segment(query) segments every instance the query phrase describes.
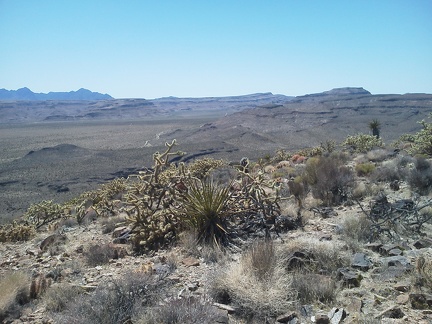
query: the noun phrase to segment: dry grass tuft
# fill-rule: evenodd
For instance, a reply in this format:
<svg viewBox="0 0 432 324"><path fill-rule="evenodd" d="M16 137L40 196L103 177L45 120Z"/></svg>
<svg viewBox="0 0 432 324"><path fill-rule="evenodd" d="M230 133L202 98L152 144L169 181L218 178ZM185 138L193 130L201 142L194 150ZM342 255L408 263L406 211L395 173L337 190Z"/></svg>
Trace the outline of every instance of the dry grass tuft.
<svg viewBox="0 0 432 324"><path fill-rule="evenodd" d="M254 318L261 318L278 315L290 308L294 302L296 297L295 291L291 288L292 278L285 270L284 261L275 250L272 243L263 241L254 246L243 254L238 263L233 263L223 268L214 276L213 281L212 294L221 302L231 302L238 307L240 311Z"/></svg>
<svg viewBox="0 0 432 324"><path fill-rule="evenodd" d="M318 301L322 303L329 304L333 302L336 299L337 289L336 281L332 277L311 273L302 273L298 272L293 275L293 279L292 288L296 290L298 294L298 299L303 303L313 303Z"/></svg>
<svg viewBox="0 0 432 324"><path fill-rule="evenodd" d="M75 286L65 283L55 285L51 286L45 293L43 296L44 303L45 301L46 310L50 312L60 312L67 308L68 304L73 302L83 291L79 287Z"/></svg>
<svg viewBox="0 0 432 324"><path fill-rule="evenodd" d="M289 241L281 247L280 253L282 253L286 263L286 267L291 270L296 270L297 265L300 264L300 268L304 268L308 271L314 273L320 273L333 274L340 268L348 265L350 261L350 256L348 252L344 252L342 244L334 241L319 241L319 239L314 237L306 237L302 236Z"/></svg>
<svg viewBox="0 0 432 324"><path fill-rule="evenodd" d="M372 223L365 215L361 214L362 215L350 215L345 217L341 225L342 227L342 236L345 241L350 249L354 251L359 251L362 243L367 243L371 238L371 232L370 230Z"/></svg>
<svg viewBox="0 0 432 324"><path fill-rule="evenodd" d="M145 311L143 314L139 314L134 318L133 322L137 324L156 324L163 323L178 324L189 323L193 324L210 323L217 323L220 315L218 311L209 301L202 298L187 297L185 298L176 298L170 299L163 304Z"/></svg>
<svg viewBox="0 0 432 324"><path fill-rule="evenodd" d="M19 313L20 306L21 306L29 301L29 297L30 277L26 274L22 272L10 272L3 275L0 279L0 321L3 321L5 318L10 317L15 318Z"/></svg>

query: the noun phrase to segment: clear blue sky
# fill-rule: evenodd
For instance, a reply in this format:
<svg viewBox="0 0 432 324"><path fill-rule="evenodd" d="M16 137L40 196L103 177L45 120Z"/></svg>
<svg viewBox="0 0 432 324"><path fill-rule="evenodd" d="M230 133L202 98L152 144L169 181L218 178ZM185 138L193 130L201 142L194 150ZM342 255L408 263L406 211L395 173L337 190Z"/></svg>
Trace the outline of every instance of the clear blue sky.
<svg viewBox="0 0 432 324"><path fill-rule="evenodd" d="M268 0L264 1L216 0L177 1L63 0L0 0L0 88L13 89L28 87L34 92L67 91L83 88L109 94L116 98L136 97L153 98L168 96L187 97L220 96L267 92L295 95L318 92L348 86L363 87L375 94L382 93L432 92L432 0L341 0Z"/></svg>

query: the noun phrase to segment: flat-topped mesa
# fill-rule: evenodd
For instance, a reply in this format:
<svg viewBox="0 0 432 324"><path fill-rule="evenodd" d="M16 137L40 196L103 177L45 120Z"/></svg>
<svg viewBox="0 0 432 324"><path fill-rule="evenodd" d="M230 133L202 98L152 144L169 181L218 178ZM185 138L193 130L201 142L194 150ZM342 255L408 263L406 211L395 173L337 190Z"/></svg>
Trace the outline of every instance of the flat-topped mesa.
<svg viewBox="0 0 432 324"><path fill-rule="evenodd" d="M319 93L309 94L302 96L295 97L299 99L304 98L322 97L325 96L334 96L355 95L371 95L371 93L363 88L361 87L344 87L342 88L337 88Z"/></svg>

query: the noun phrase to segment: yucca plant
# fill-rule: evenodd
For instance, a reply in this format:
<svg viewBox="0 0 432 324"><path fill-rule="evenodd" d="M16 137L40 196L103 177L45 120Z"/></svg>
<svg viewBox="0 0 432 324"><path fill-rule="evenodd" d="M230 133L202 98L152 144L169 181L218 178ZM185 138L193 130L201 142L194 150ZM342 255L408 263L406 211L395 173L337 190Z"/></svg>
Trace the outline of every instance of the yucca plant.
<svg viewBox="0 0 432 324"><path fill-rule="evenodd" d="M227 223L229 216L233 214L233 210L229 208L231 195L230 192L230 186L220 186L215 184L212 179L197 180L192 178L189 182L187 191L182 198L181 218L186 226L198 232L198 241L218 245L227 243L228 233Z"/></svg>
<svg viewBox="0 0 432 324"><path fill-rule="evenodd" d="M380 138L380 133L381 123L376 119L375 119L370 122L369 123L369 128L371 129L372 133L372 135L376 137L376 138Z"/></svg>

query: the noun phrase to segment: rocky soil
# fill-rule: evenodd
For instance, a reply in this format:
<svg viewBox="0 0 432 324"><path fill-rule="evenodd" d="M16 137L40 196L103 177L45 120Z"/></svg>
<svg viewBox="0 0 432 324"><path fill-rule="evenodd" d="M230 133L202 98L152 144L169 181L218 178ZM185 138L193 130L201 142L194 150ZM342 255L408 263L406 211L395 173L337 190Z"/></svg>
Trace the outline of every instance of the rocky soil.
<svg viewBox="0 0 432 324"><path fill-rule="evenodd" d="M22 272L32 276L34 281L46 280L48 288L42 287L31 302L21 306L16 319L7 318L6 323L52 323L58 321L58 313L47 311L47 295L52 288L62 284L77 286L91 296L97 288L130 273L146 273L155 278L162 278L169 288L159 291L161 303L168 298L194 298L209 301L217 315L212 323L413 323L425 324L432 322L432 288L420 280L419 259L427 255L432 261L432 224L425 224L420 234L390 239L384 235L375 241L369 242L353 239L348 231L358 231L357 227L348 227L347 219L359 219L371 210L371 202L375 196L362 195L359 204L352 202L328 209L322 208L310 194L305 200L305 207L302 213L302 226L280 233L270 232L276 251L283 251L293 242L303 242L303 246L285 256L290 260L296 259L302 265L308 264L308 256L303 253L314 244L326 244L338 252L327 262L336 262L338 258L348 258L348 262L335 272L336 283L335 296L331 301L302 303L300 299L296 300L282 312L273 317L251 319L239 309L236 300L222 302L213 298L215 274L219 274L234 264L239 263L252 244L264 238L264 231L257 230L246 238L235 240L231 246L223 251L213 250L206 246L196 245L186 235L172 247L143 255L134 254L128 242L116 239L127 230L127 225L122 222L122 214L111 217L115 226L106 219L96 218L89 214L85 225L78 225L71 219L40 230L36 237L25 243L1 243L0 248L0 275L4 276L11 272ZM380 184L380 190L385 192L389 201L393 202L414 197L408 183L401 181L397 190L391 189L387 183ZM89 263L89 250L91 246L108 247L112 252L107 261L97 265ZM288 216L295 214L296 202L289 193L284 193L287 199L283 206L283 215ZM366 177L355 180L370 187L375 186ZM430 203L430 196L421 196L422 203ZM189 323L205 323L194 317ZM273 169L267 168L269 178L275 170L276 164ZM314 285L324 278L317 275Z"/></svg>

